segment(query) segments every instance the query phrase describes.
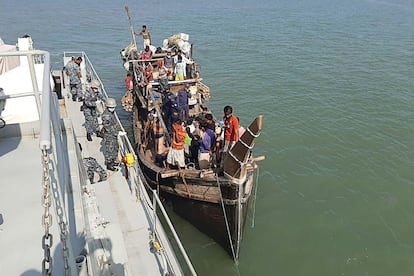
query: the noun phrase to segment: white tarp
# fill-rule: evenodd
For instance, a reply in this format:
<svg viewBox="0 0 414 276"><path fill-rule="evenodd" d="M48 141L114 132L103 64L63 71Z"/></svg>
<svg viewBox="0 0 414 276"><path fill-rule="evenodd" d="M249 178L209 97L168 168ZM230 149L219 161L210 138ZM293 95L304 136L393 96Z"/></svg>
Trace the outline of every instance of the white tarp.
<svg viewBox="0 0 414 276"><path fill-rule="evenodd" d="M0 57L0 75L20 65L19 58L20 57L14 56L12 57ZM16 46L14 45L6 45L0 37L0 52L13 52L17 51Z"/></svg>

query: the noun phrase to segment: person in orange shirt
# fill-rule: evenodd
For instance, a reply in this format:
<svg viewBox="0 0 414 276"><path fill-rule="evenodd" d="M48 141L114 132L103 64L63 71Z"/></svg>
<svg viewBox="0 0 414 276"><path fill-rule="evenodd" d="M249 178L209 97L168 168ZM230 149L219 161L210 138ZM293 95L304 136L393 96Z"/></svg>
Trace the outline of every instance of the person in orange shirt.
<svg viewBox="0 0 414 276"><path fill-rule="evenodd" d="M237 117L233 114L233 110L231 106L225 106L224 109L224 115L223 119L225 128L224 138L225 144L224 142L223 152L226 152L231 149L231 148L239 138L239 123Z"/></svg>
<svg viewBox="0 0 414 276"><path fill-rule="evenodd" d="M167 167L165 168L169 169L171 165L178 166L181 168L185 168L184 145L184 143L187 133L183 126L182 125L182 121L178 119L173 123L172 138L172 146L167 156Z"/></svg>

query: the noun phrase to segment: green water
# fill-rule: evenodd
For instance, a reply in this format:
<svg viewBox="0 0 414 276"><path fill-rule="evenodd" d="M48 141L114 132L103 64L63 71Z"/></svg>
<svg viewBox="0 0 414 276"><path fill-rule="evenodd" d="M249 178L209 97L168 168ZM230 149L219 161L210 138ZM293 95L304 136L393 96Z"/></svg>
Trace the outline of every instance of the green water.
<svg viewBox="0 0 414 276"><path fill-rule="evenodd" d="M164 1L76 1L59 3L49 0L41 3L17 0L18 4L2 0L0 10L0 35L7 43L14 43L17 36L29 31L37 47L57 54L63 50L86 50L110 93L119 98L123 95L124 72L118 59L118 51L130 41L128 21L123 6L129 4L136 28L147 23L156 45L173 33L184 32L189 34L206 83L212 90L211 106L220 117L224 105L231 104L245 126L259 113L265 116L265 128L254 150L254 155L265 155L267 160L260 162L255 217L250 214L242 245L239 266L235 267L230 257L213 241L173 214L173 219L199 275L398 275L414 275L414 182L414 94L414 2L410 0L359 1L317 0L313 1L253 0L172 1L168 7ZM26 19L18 24L7 24L20 14ZM131 123L125 111L121 115L126 125Z"/></svg>

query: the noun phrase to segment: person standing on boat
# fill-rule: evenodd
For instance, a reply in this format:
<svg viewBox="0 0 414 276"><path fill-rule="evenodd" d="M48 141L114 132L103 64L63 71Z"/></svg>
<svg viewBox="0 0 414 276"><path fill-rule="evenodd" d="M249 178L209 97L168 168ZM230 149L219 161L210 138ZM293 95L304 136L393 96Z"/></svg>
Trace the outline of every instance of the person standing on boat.
<svg viewBox="0 0 414 276"><path fill-rule="evenodd" d="M100 82L94 78L91 83L90 88L86 91L83 105L82 107L85 118L85 126L87 134L87 140L92 142L92 134L94 133L98 136L100 136L98 121L98 115L96 109L97 105L97 101L103 99L103 97L99 90L100 88Z"/></svg>
<svg viewBox="0 0 414 276"><path fill-rule="evenodd" d="M188 58L187 58L186 54L183 53L182 50L178 49L178 50L175 56L174 55L174 59L175 65L178 61L178 57L181 56L182 60L182 61L186 66L186 76L190 76L192 71L191 68L194 63L194 61Z"/></svg>
<svg viewBox="0 0 414 276"><path fill-rule="evenodd" d="M172 145L170 150L167 155L167 167L165 168L169 169L171 165L176 166L180 168L185 168L185 167L184 144L187 133L183 126L182 125L182 121L178 119L174 122L173 126L172 135Z"/></svg>
<svg viewBox="0 0 414 276"><path fill-rule="evenodd" d="M184 88L179 91L177 97L177 102L179 113L179 117L182 121L187 122L189 118L189 100L192 96L192 95L189 89L190 86L187 82L184 86Z"/></svg>
<svg viewBox="0 0 414 276"><path fill-rule="evenodd" d="M134 35L139 36L143 36L144 41L143 42L143 47L145 50L146 46L151 46L151 37L150 33L147 29L147 26L143 24L141 32L137 33L138 32L134 32Z"/></svg>
<svg viewBox="0 0 414 276"><path fill-rule="evenodd" d="M223 118L225 130L224 135L224 142L223 153L224 153L231 149L232 147L239 138L239 124L236 116L234 115L233 114L233 110L231 106L228 105L224 107L224 116Z"/></svg>
<svg viewBox="0 0 414 276"><path fill-rule="evenodd" d="M174 72L175 64L175 60L172 56L171 54L171 50L169 50L168 49L167 54L163 59L164 63L164 65L167 69L168 70L167 75L169 79L172 79L172 76Z"/></svg>
<svg viewBox="0 0 414 276"><path fill-rule="evenodd" d="M182 60L182 56L180 55L179 54L177 62L175 65L174 74L175 72L175 79L176 81L185 80L186 78L186 65Z"/></svg>
<svg viewBox="0 0 414 276"><path fill-rule="evenodd" d="M69 77L70 85L70 91L72 96L72 100L74 101L78 100L79 101L83 101L82 88L82 82L81 80L82 76L80 68L80 65L82 61L82 57L77 57L79 58L72 59L65 67L66 73Z"/></svg>
<svg viewBox="0 0 414 276"><path fill-rule="evenodd" d="M171 131L174 120L175 121L180 118L179 117L179 110L177 100L177 94L176 92L172 92L170 91L170 87L171 86L167 85L165 93L165 110L166 118L167 120L166 125L169 131Z"/></svg>
<svg viewBox="0 0 414 276"><path fill-rule="evenodd" d="M104 132L103 136L104 140L104 148L105 162L107 169L113 171L117 170L116 166L120 165L116 161L118 154L119 147L117 139L117 135L125 135L126 133L122 131L122 129L117 120L114 113L116 105L116 100L113 98L108 98L105 103L106 107L105 111L102 115L102 121Z"/></svg>
<svg viewBox="0 0 414 276"><path fill-rule="evenodd" d="M200 143L199 148L199 153L198 157L199 163L199 168L202 169L208 169L210 166L210 162L212 149L215 143L215 136L214 132L210 129L209 129L205 123L201 123L200 126L200 130L202 131Z"/></svg>
<svg viewBox="0 0 414 276"><path fill-rule="evenodd" d="M157 63L158 69L158 78L159 88L159 92L164 92L168 84L168 70L164 65L164 64L163 60L159 60Z"/></svg>

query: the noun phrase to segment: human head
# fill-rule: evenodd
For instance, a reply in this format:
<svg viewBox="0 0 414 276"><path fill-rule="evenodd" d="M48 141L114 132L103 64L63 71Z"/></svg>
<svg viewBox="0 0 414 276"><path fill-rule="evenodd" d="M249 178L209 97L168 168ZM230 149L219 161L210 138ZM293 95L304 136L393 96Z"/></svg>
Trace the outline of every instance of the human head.
<svg viewBox="0 0 414 276"><path fill-rule="evenodd" d="M208 121L212 121L213 119L213 118L212 114L208 113L206 114L205 115L205 119Z"/></svg>
<svg viewBox="0 0 414 276"><path fill-rule="evenodd" d="M148 45L146 45L145 50L145 51L149 51L150 49Z"/></svg>
<svg viewBox="0 0 414 276"><path fill-rule="evenodd" d="M163 60L158 60L157 64L158 68L162 67L164 65Z"/></svg>
<svg viewBox="0 0 414 276"><path fill-rule="evenodd" d="M145 31L147 27L145 26L147 25L142 25L142 30Z"/></svg>
<svg viewBox="0 0 414 276"><path fill-rule="evenodd" d="M186 87L184 88L188 90L190 86L187 82L184 87Z"/></svg>
<svg viewBox="0 0 414 276"><path fill-rule="evenodd" d="M171 50L167 50L167 55L170 56L171 56Z"/></svg>
<svg viewBox="0 0 414 276"><path fill-rule="evenodd" d="M233 110L232 112L232 107L228 105L224 107L224 113L227 118L230 118L232 114Z"/></svg>
<svg viewBox="0 0 414 276"><path fill-rule="evenodd" d="M107 108L110 112L114 112L116 105L116 100L113 98L107 98L105 104Z"/></svg>
<svg viewBox="0 0 414 276"><path fill-rule="evenodd" d="M181 123L183 122L179 119L176 119L174 122L174 124L179 125L183 124Z"/></svg>
<svg viewBox="0 0 414 276"><path fill-rule="evenodd" d="M91 81L91 85L90 86L93 91L98 92L101 85L99 81L96 79L95 79Z"/></svg>
<svg viewBox="0 0 414 276"><path fill-rule="evenodd" d="M79 64L82 62L82 56L81 58L80 56L76 58L75 61L78 65Z"/></svg>

